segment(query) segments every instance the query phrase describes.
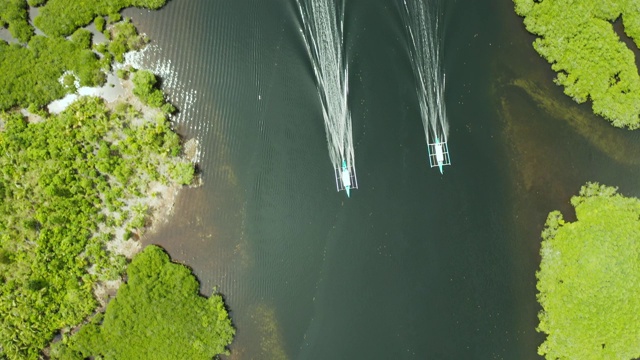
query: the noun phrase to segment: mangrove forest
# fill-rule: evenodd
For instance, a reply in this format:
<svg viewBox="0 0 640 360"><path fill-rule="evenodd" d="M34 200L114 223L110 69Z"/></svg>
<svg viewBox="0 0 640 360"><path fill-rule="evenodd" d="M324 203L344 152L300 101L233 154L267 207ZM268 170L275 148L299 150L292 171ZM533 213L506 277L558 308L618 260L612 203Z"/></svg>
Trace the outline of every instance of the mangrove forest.
<svg viewBox="0 0 640 360"><path fill-rule="evenodd" d="M640 313L640 220L640 200L619 195L616 188L590 182L581 188L579 195L572 198L571 203L575 209L577 221L567 222L558 210L549 214L542 237L540 269L537 273L538 300L541 306L538 331L548 335L537 351L548 359L637 359L640 355L640 323L638 318Z"/></svg>
<svg viewBox="0 0 640 360"><path fill-rule="evenodd" d="M640 77L633 50L637 51L640 44L640 12L636 1L626 0L586 0L582 1L560 0L514 0L516 12L524 18L524 23L528 31L538 36L533 45L536 51L550 63L557 74L554 82L564 87L564 92L578 103L591 101L593 112L610 121L614 126L632 129L640 128ZM621 19L625 35L615 32L613 22ZM633 40L631 49L620 37L627 36Z"/></svg>

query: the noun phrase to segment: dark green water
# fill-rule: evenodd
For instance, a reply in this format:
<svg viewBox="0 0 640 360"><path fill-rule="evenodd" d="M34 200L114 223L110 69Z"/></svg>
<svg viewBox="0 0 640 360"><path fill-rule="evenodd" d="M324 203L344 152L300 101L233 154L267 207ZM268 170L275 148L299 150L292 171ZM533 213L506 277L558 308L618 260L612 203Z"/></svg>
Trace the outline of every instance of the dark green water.
<svg viewBox="0 0 640 360"><path fill-rule="evenodd" d="M446 5L444 50L452 164L443 175L428 167L424 137L407 50L404 28L393 0L349 0L346 12L347 53L350 69L350 94L356 162L360 187L349 199L336 191L313 73L299 31L295 0L254 1L173 0L160 12L125 11L155 42L143 60L149 66L172 70L164 80L174 102L182 109L177 130L200 141L203 187L184 191L176 204L172 221L145 241L164 245L175 259L191 266L202 282L202 293L209 294L215 285L224 294L238 332L231 349L233 359L539 359L536 350L543 337L536 333L535 271L538 265L539 235L547 213L555 208L568 212L568 200L587 179L620 185L631 196L639 189L618 180L634 165L612 163L606 150L592 144L604 136L616 136L637 144L637 135L628 135L589 115L587 107L575 105L551 84L550 67L531 50L531 40L508 1L451 0ZM591 139L542 107L521 88L509 84L516 78L545 84L545 96L590 124Z"/></svg>

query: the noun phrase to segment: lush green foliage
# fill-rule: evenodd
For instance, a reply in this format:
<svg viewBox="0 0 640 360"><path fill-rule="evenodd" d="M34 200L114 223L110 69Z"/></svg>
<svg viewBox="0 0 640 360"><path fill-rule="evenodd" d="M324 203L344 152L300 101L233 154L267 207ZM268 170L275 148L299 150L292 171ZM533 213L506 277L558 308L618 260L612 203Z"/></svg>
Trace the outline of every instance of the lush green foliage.
<svg viewBox="0 0 640 360"><path fill-rule="evenodd" d="M183 185L187 185L192 183L194 178L194 169L192 164L188 162L178 162L168 166L168 173L169 177L179 184Z"/></svg>
<svg viewBox="0 0 640 360"><path fill-rule="evenodd" d="M157 87L157 78L152 72L144 70L136 72L133 76L133 80L134 86L133 93L139 97L143 103L156 108L162 108L165 112L170 113L175 110L170 104L166 103L163 92Z"/></svg>
<svg viewBox="0 0 640 360"><path fill-rule="evenodd" d="M106 78L103 69L109 69L114 56L118 61L123 61L125 52L139 49L146 44L146 38L138 34L134 25L128 19L110 26L108 33L113 40L107 43L96 44L96 50L104 55L101 60L92 50L92 37L90 32L80 28L72 34L69 39L58 37L34 36L26 47L18 44L9 44L0 40L0 110L7 110L17 106L36 109L41 108L52 101L76 90L73 75L77 77L81 86L93 86L102 85ZM157 90L151 94L146 94L144 101L161 100L159 107L164 105L167 113L174 110L169 104L165 104L161 90ZM102 22L104 27L104 18L98 17ZM97 20L96 27L101 22Z"/></svg>
<svg viewBox="0 0 640 360"><path fill-rule="evenodd" d="M54 348L54 358L71 359L82 359L92 356L100 356L105 359L194 359L212 359L216 354L227 353L225 347L232 342L235 331L231 324L221 296L216 294L207 299L199 295L199 284L189 269L182 265L170 262L168 255L159 247L149 246L135 257L127 269L128 283L121 286L116 297L110 302L104 315L99 315L77 333L65 339Z"/></svg>
<svg viewBox="0 0 640 360"><path fill-rule="evenodd" d="M136 205L134 199L149 191L148 187L151 181L170 182L161 169L185 161L174 158L181 150L179 137L170 130L169 124L160 112L155 123L137 120L138 113L127 105L118 106L116 111L109 111L99 98L81 98L61 114L37 123L28 123L17 113L0 115L4 128L0 136L0 357L35 359L58 330L78 324L96 308L92 290L97 281L117 278L124 267L126 259L105 250L105 246L117 233L116 228L128 229L127 234L144 225L145 206Z"/></svg>
<svg viewBox="0 0 640 360"><path fill-rule="evenodd" d="M28 44L9 44L0 40L0 358L35 359L58 331L67 332L94 311L97 304L92 292L101 281L119 278L126 265L125 257L106 249L115 240L126 240L144 226L148 208L138 199L149 192L149 184L155 182L189 184L193 178L193 165L176 157L181 151L179 137L170 130L165 114L174 110L157 88L155 76L147 77L151 84L147 92L140 91L146 103L161 107L162 112L146 114L144 121L131 105L119 104L109 111L100 99L82 98L58 116L49 116L41 110L43 106L75 90L76 78L83 87L104 84L104 69L109 69L114 56L121 60L124 52L138 48L146 43L128 20L109 27L105 32L110 42L96 45L100 58L92 51L92 35L84 29L76 30L79 19L84 23L87 12L101 15L96 20L97 28L104 27L104 15L109 14L109 24L120 20L119 10L126 6L161 7L165 0L79 1L49 0L42 9L41 24L51 36L32 36L33 28L28 24L25 0L0 0L0 26L9 26L14 36ZM45 117L43 122L27 123L18 112L2 112L17 107L26 108ZM31 6L43 5L44 0L28 0ZM54 35L71 34L68 39ZM225 332L220 339L232 336Z"/></svg>
<svg viewBox="0 0 640 360"><path fill-rule="evenodd" d="M564 0L514 0L517 14L525 17L524 21L527 30L539 36L534 43L535 50L552 64L552 69L559 73L555 82L565 87L565 93L579 103L592 100L593 111L611 121L615 127L640 128L640 80L633 53L614 31L611 21L622 16L625 33L635 40L636 46L640 46L640 13L636 0L584 0L580 1Z"/></svg>
<svg viewBox="0 0 640 360"><path fill-rule="evenodd" d="M121 68L116 71L116 73L117 77L122 80L128 80L129 78L129 70L125 68Z"/></svg>
<svg viewBox="0 0 640 360"><path fill-rule="evenodd" d="M34 29L30 25L28 21L27 2L26 0L0 0L0 26L8 25L8 28L13 37L22 42L27 42L34 33Z"/></svg>
<svg viewBox="0 0 640 360"><path fill-rule="evenodd" d="M125 21L117 23L110 28L110 35L111 41L108 45L109 50L118 62L124 62L124 53L142 48L147 43L147 39L143 36L138 34L137 30L133 24L131 23L129 19L125 19Z"/></svg>
<svg viewBox="0 0 640 360"><path fill-rule="evenodd" d="M78 28L87 25L94 20L96 16L104 16L109 15L110 18L124 8L133 6L153 9L157 9L165 5L166 0L48 0L42 8L40 14L33 20L36 26L48 35L57 36L65 36L71 34Z"/></svg>
<svg viewBox="0 0 640 360"><path fill-rule="evenodd" d="M133 92L146 104L156 107L161 106L164 101L164 97L161 91L156 88L157 79L152 72L146 70L136 71L133 77L133 81L134 87Z"/></svg>
<svg viewBox="0 0 640 360"><path fill-rule="evenodd" d="M44 106L53 100L60 98L73 89L67 90L58 80L64 72L70 70L79 78L81 86L94 86L102 84L106 78L101 69L103 65L96 55L91 50L91 36L86 30L80 29L74 33L70 40L59 38L36 36L32 37L27 47L16 44L9 44L0 40L0 96L0 110L6 110L16 106L27 108L31 105L38 108Z"/></svg>
<svg viewBox="0 0 640 360"><path fill-rule="evenodd" d="M97 31L102 32L104 31L106 22L103 16L97 16L94 21L95 26Z"/></svg>
<svg viewBox="0 0 640 360"><path fill-rule="evenodd" d="M640 200L619 196L614 188L591 183L582 188L579 195L570 200L575 208L578 221L571 223L565 222L561 214L556 211L549 214L543 234L540 270L537 274L539 295L538 299L543 309L539 316L540 322L538 330L549 335L539 349L539 353L549 359L635 359L640 357L640 259Z"/></svg>

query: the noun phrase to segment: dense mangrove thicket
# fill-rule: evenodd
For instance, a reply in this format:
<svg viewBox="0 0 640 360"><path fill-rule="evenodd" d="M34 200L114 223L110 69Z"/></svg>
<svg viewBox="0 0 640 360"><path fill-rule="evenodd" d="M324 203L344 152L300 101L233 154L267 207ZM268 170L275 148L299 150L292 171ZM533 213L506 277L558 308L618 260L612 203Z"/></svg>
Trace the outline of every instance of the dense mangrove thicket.
<svg viewBox="0 0 640 360"><path fill-rule="evenodd" d="M84 29L78 29L68 38L49 36L33 36L26 47L20 44L10 44L0 39L0 110L6 110L16 107L29 108L33 111L40 109L50 102L76 90L76 86L101 86L106 80L105 70L110 70L114 59L123 63L125 52L141 49L148 41L144 36L139 34L129 19L125 19L102 30L111 41L95 44L92 48L92 34ZM172 112L173 108L167 106L166 113ZM93 49L102 55L96 54Z"/></svg>
<svg viewBox="0 0 640 360"><path fill-rule="evenodd" d="M552 69L558 73L555 83L564 86L564 92L580 104L591 99L593 112L611 121L614 126L635 129L640 127L640 78L633 51L623 42L613 28L612 22L621 17L625 33L634 40L636 49L640 44L640 13L636 0L584 0L580 1L562 0L514 0L516 12L523 17L525 25L528 31L539 36L533 43L535 50L552 64Z"/></svg>
<svg viewBox="0 0 640 360"><path fill-rule="evenodd" d="M104 304L109 286L119 282L128 260L122 255L131 255L142 229L149 225L149 206L158 203L153 199L162 196L157 190L193 182L194 165L180 157L181 145L178 136L171 130L166 115L175 110L158 87L158 81L153 73L122 67L116 72L124 79L133 71L134 92L147 107L125 103L107 104L97 98L81 98L57 116L48 116L44 106L83 86L103 85L114 60L123 61L125 52L141 48L148 42L128 19L121 21L120 9L129 6L156 8L163 6L166 0L28 0L29 6L42 6L35 22L48 36L33 36L34 28L28 23L26 0L0 0L0 26L7 26L19 43L0 42L0 359L35 359L49 356L46 349L56 334L61 332L70 346L60 345L58 356L62 358L103 354L107 358L141 358L142 350L135 346L125 349L112 344L114 338L121 347L123 338L113 334L125 334L135 311L140 316L137 330L158 335L150 342L160 350L152 358L165 354L171 358L209 358L224 351L234 334L220 296L213 296L208 300L197 296L197 283L186 268L169 264L165 254L153 248L140 257L128 277L141 278L140 283L130 280L129 287L110 308L104 320L98 315L73 338L67 335L98 309L98 302ZM104 32L107 42L92 44L92 33L77 27L86 25L95 19L96 30ZM175 317L156 323L155 305L172 315L197 316L188 322ZM29 123L19 112L24 107L43 118L30 117ZM170 305L181 304L185 307L178 312ZM142 303L140 297L154 302Z"/></svg>
<svg viewBox="0 0 640 360"><path fill-rule="evenodd" d="M87 25L93 21L96 16L104 16L108 15L112 18L119 19L119 11L124 8L133 6L151 9L160 9L166 2L166 0L47 0L44 5L40 9L40 13L34 20L35 25L46 34L52 36L66 36L71 34L78 28Z"/></svg>
<svg viewBox="0 0 640 360"><path fill-rule="evenodd" d="M106 250L112 240L126 240L144 226L148 209L139 199L150 191L149 187L154 183L186 182L193 178L193 165L177 157L181 150L180 139L171 129L163 113L157 112L155 121L141 120L140 114L129 105L120 104L110 111L99 98L81 98L60 114L36 123L28 123L17 113L5 113L0 116L4 129L0 134L0 357L35 359L58 331L78 324L98 307L92 292L97 282L119 278L127 260L116 252Z"/></svg>
<svg viewBox="0 0 640 360"><path fill-rule="evenodd" d="M91 51L91 36L86 30L80 29L74 33L70 40L63 38L56 37L34 36L26 47L19 44L9 44L0 40L0 96L0 110L6 110L17 106L24 107L41 108L53 100L63 97L67 93L76 91L72 80L71 84L63 84L57 80L67 71L73 72L82 86L95 86L104 83L106 77L101 68L109 66L109 62L105 63L101 61L95 53Z"/></svg>
<svg viewBox="0 0 640 360"><path fill-rule="evenodd" d="M28 12L29 6L40 6L40 13L34 20L35 25L47 35L57 37L70 35L78 28L87 25L97 17L101 19L97 21L97 27L105 25L103 16L108 15L112 22L119 21L121 17L119 11L124 8L133 6L151 9L157 9L165 5L166 0L48 0L0 0L0 26L8 28L13 37L23 43L28 42L35 33L34 29L29 22L29 16Z"/></svg>
<svg viewBox="0 0 640 360"><path fill-rule="evenodd" d="M19 41L23 42L27 42L34 33L33 27L29 24L28 17L28 8L26 0L0 0L0 27L4 28L8 28L12 36Z"/></svg>
<svg viewBox="0 0 640 360"><path fill-rule="evenodd" d="M88 324L83 326L80 331L56 344L52 352L53 358L70 359L84 359L91 356L109 359L137 359L141 360L174 359L208 360L218 354L227 353L226 346L230 344L235 332L227 313L221 295L213 294L208 299L199 295L199 284L188 268L182 265L171 262L168 256L160 247L149 246L135 257L127 269L128 283L121 286L116 297L109 303L106 313L97 316Z"/></svg>
<svg viewBox="0 0 640 360"><path fill-rule="evenodd" d="M549 359L636 359L640 357L640 259L640 199L626 198L616 193L616 189L595 183L591 183L581 188L579 195L570 200L576 211L577 221L572 223L565 222L557 210L549 214L542 236L541 263L537 277L538 299L543 309L539 316L540 321L538 330L547 334L547 338L539 348L539 353Z"/></svg>

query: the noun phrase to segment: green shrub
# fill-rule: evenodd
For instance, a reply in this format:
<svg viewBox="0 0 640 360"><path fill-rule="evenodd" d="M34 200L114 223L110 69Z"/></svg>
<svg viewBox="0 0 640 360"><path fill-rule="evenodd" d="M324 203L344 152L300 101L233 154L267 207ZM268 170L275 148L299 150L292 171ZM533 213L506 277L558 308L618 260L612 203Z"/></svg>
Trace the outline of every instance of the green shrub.
<svg viewBox="0 0 640 360"><path fill-rule="evenodd" d="M194 165L187 161L179 162L172 166L170 170L170 175L172 179L176 182L180 184L187 185L191 184L193 182L194 174Z"/></svg>
<svg viewBox="0 0 640 360"><path fill-rule="evenodd" d="M63 84L68 87L74 87L75 80L75 76L73 74L69 73L66 73L63 79Z"/></svg>
<svg viewBox="0 0 640 360"><path fill-rule="evenodd" d="M140 98L141 101L146 104L157 108L162 107L165 103L164 95L161 90L156 88L157 80L154 74L146 70L141 70L136 72L133 78L133 82L134 86L133 93Z"/></svg>
<svg viewBox="0 0 640 360"><path fill-rule="evenodd" d="M94 21L95 26L97 31L102 32L105 30L105 24L106 22L103 16L97 16Z"/></svg>
<svg viewBox="0 0 640 360"><path fill-rule="evenodd" d="M113 13L110 13L108 16L108 20L109 24L115 23L123 19L120 13L116 12Z"/></svg>
<svg viewBox="0 0 640 360"><path fill-rule="evenodd" d="M109 50L118 62L124 62L124 54L127 52L141 49L146 43L146 38L138 34L137 29L127 18L125 21L115 24L110 28L111 42L109 45Z"/></svg>
<svg viewBox="0 0 640 360"><path fill-rule="evenodd" d="M129 76L129 72L125 69L118 69L116 72L117 77L124 80L127 80Z"/></svg>
<svg viewBox="0 0 640 360"><path fill-rule="evenodd" d="M92 33L89 31L85 29L78 29L71 35L70 40L75 43L78 48L86 49L90 49L91 47Z"/></svg>
<svg viewBox="0 0 640 360"><path fill-rule="evenodd" d="M173 105L169 103L166 103L161 106L161 110L166 114L173 114L176 110L176 109Z"/></svg>

